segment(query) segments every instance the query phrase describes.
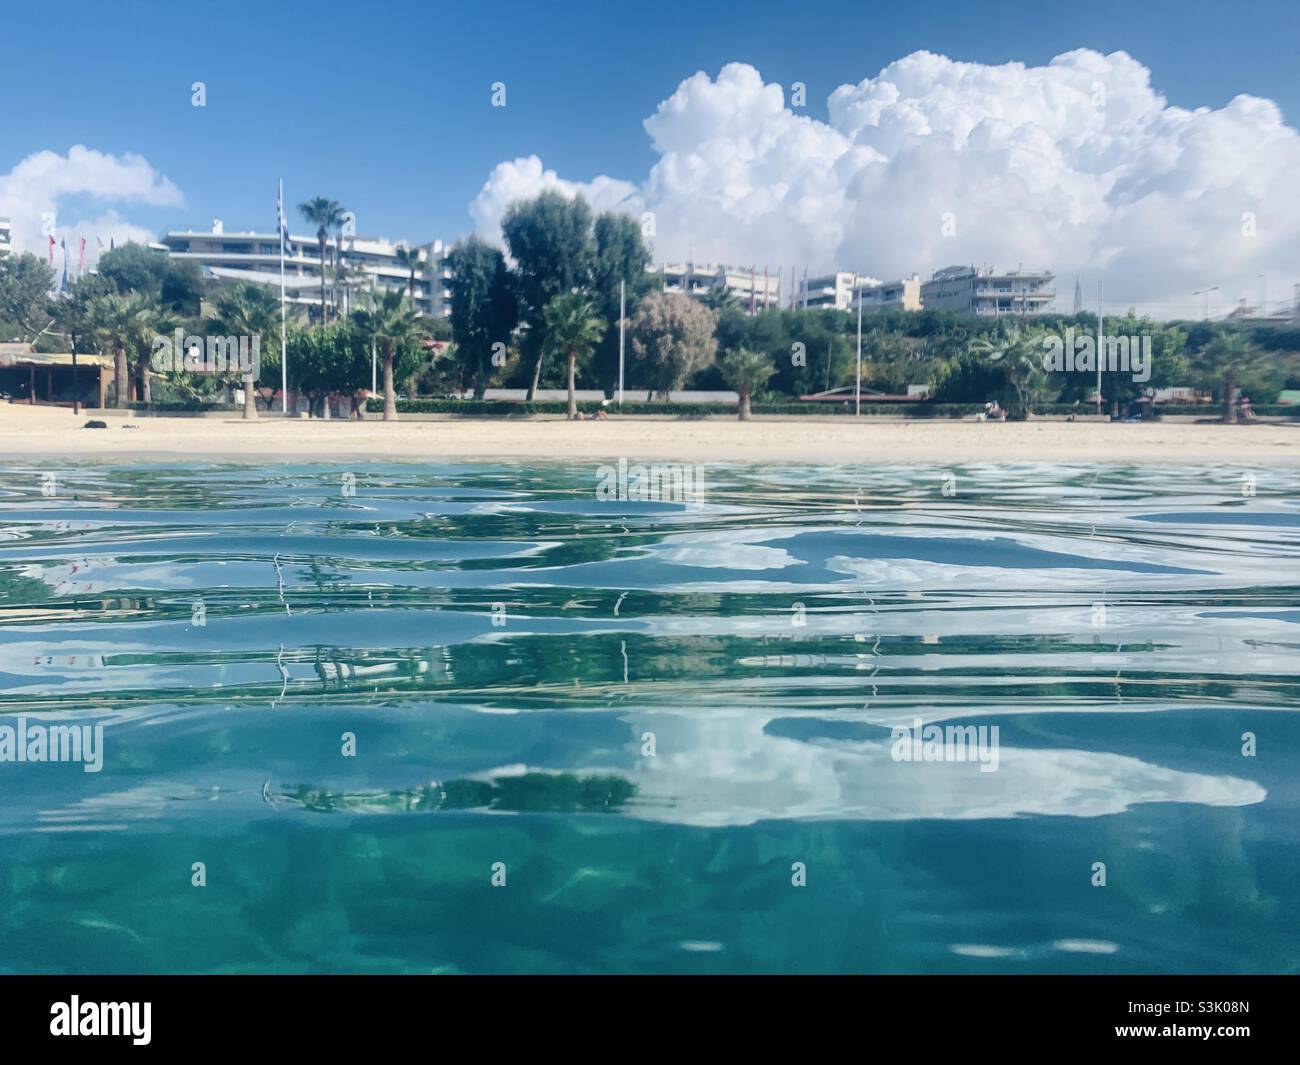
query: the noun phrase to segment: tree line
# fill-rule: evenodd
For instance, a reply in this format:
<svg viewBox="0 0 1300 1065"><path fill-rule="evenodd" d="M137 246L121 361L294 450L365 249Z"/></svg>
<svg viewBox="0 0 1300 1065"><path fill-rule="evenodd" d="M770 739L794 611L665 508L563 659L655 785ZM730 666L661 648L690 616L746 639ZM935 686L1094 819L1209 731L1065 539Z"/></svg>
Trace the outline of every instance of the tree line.
<svg viewBox="0 0 1300 1065"><path fill-rule="evenodd" d="M635 219L618 213L594 214L584 199L550 191L510 206L502 222L503 248L474 236L457 243L449 253L450 319L421 318L414 310L416 275L423 264L417 249L401 248L409 286L363 295L356 309L330 317L326 283L329 228L342 224L343 208L321 196L299 207L317 228L321 259L320 305L307 321L299 308L287 333L288 384L316 408L332 396L368 394L374 351L383 361L384 417L396 418L398 389L410 396L484 395L491 386L524 388L530 401L542 387L567 387L569 415L577 416L576 391L580 386L613 395L619 383L620 284L626 319L626 385L652 399L683 388L736 390L742 419L755 399L789 399L852 385L857 377L857 316L849 311L774 308L749 316L733 292L717 288L703 301L663 289L663 275L648 271L652 254ZM152 338L178 329L264 337L259 381L244 383L245 415L255 416L258 396L269 406L281 379L279 294L251 283L209 284L194 266L129 243L102 256L98 271L70 283L66 292L51 297L52 270L34 255L0 259L0 331L44 348L113 354L115 405L155 400L148 359ZM895 395L924 384L936 403L998 403L1017 419L1046 404L1086 404L1096 394L1095 372L1047 372L1042 365L1046 342L1068 330L1096 334L1097 320L1089 314L990 319L939 311L873 311L863 319L861 374L864 388ZM1117 372L1101 375L1105 409L1122 412L1148 389L1186 385L1214 396L1232 421L1234 395L1247 391L1266 403L1283 387L1300 387L1300 328L1264 323L1158 322L1130 313L1105 319L1107 336L1149 336L1153 356L1147 381ZM172 401L202 402L233 382L182 370L162 376L160 384ZM334 263L335 280L343 280L344 264Z"/></svg>

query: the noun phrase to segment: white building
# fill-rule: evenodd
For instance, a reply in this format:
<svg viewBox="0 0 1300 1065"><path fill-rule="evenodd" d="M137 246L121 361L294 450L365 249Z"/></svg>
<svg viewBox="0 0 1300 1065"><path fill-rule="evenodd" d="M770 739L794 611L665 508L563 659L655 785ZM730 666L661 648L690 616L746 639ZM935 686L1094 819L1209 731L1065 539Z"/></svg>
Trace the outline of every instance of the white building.
<svg viewBox="0 0 1300 1065"><path fill-rule="evenodd" d="M868 275L858 275L855 290L853 273L840 271L835 273L807 278L799 282L798 305L802 308L856 311L860 299L865 313L890 309L917 311L922 309L920 290L921 283L918 275L896 281L884 282Z"/></svg>
<svg viewBox="0 0 1300 1065"><path fill-rule="evenodd" d="M859 288L859 295L864 313L886 310L920 311L923 307L921 292L922 284L918 275L914 274L909 277L895 281L885 282L870 280ZM857 299L851 305L856 309Z"/></svg>
<svg viewBox="0 0 1300 1065"><path fill-rule="evenodd" d="M921 298L926 310L947 310L984 316L1025 315L1041 314L1051 310L1055 299L1054 276L1050 271L999 271L987 266L950 266L934 273L932 279L921 284Z"/></svg>
<svg viewBox="0 0 1300 1065"><path fill-rule="evenodd" d="M804 278L799 283L797 295L798 307L808 309L826 309L847 310L854 306L854 274L840 271L830 274ZM881 284L877 279L859 275L857 282L859 290L867 286Z"/></svg>
<svg viewBox="0 0 1300 1065"><path fill-rule="evenodd" d="M665 264L647 267L648 272L661 278L662 291L683 293L698 299L704 299L719 288L724 287L735 295L737 307L747 313L779 308L781 304L781 280L779 272L766 274L754 268L741 268L724 265L687 263L683 264Z"/></svg>
<svg viewBox="0 0 1300 1065"><path fill-rule="evenodd" d="M11 225L10 220L6 217L0 217L0 255L10 254L11 250Z"/></svg>
<svg viewBox="0 0 1300 1065"><path fill-rule="evenodd" d="M227 232L218 218L209 231L172 230L163 235L162 244L170 258L198 263L210 275L221 279L250 281L278 288L280 256L278 235L274 232ZM390 240L344 234L331 235L326 244L326 301L334 313L349 309L358 289L407 290L411 281L410 270L397 259L398 247L410 247ZM416 246L423 256L414 278L414 304L421 314L442 318L450 314L450 294L447 287L451 274L445 259L449 250L440 240ZM285 261L285 281L289 301L311 308L320 304L320 244L314 235L291 235Z"/></svg>

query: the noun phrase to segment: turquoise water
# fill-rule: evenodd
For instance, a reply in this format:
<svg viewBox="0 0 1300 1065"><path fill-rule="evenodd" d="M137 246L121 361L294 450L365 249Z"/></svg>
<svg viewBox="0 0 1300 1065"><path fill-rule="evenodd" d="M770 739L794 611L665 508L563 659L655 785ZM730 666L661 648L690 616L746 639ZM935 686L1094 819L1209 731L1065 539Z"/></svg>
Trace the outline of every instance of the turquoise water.
<svg viewBox="0 0 1300 1065"><path fill-rule="evenodd" d="M72 763L0 762L0 971L253 972L1274 972L1300 969L1300 682L1300 471L1114 466L708 467L702 501L601 501L595 465L10 465L0 468L0 725L103 724L103 771ZM997 763L898 760L890 729L922 723L998 726Z"/></svg>

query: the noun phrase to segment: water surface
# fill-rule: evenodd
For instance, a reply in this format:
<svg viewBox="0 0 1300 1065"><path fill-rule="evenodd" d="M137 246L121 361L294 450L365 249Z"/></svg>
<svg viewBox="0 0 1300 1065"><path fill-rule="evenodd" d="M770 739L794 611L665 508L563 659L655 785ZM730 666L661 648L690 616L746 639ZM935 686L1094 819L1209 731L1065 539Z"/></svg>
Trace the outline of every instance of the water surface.
<svg viewBox="0 0 1300 1065"><path fill-rule="evenodd" d="M1300 830L1297 819L1300 471L1045 465L707 467L703 501L601 501L595 465L236 465L10 465L0 469L0 722L103 724L104 770L69 764L0 764L0 971L243 972L1278 972L1300 968ZM998 726L998 767L894 759L891 728L923 723Z"/></svg>

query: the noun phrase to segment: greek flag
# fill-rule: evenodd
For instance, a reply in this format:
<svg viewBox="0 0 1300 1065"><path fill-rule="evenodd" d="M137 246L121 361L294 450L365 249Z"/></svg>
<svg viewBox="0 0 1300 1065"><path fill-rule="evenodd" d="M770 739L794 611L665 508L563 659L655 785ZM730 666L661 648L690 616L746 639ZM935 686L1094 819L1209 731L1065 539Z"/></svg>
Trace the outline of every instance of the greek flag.
<svg viewBox="0 0 1300 1065"><path fill-rule="evenodd" d="M281 251L284 256L292 257L292 251L287 222L284 211L283 198L283 183L281 179L278 189L277 204L278 227Z"/></svg>

